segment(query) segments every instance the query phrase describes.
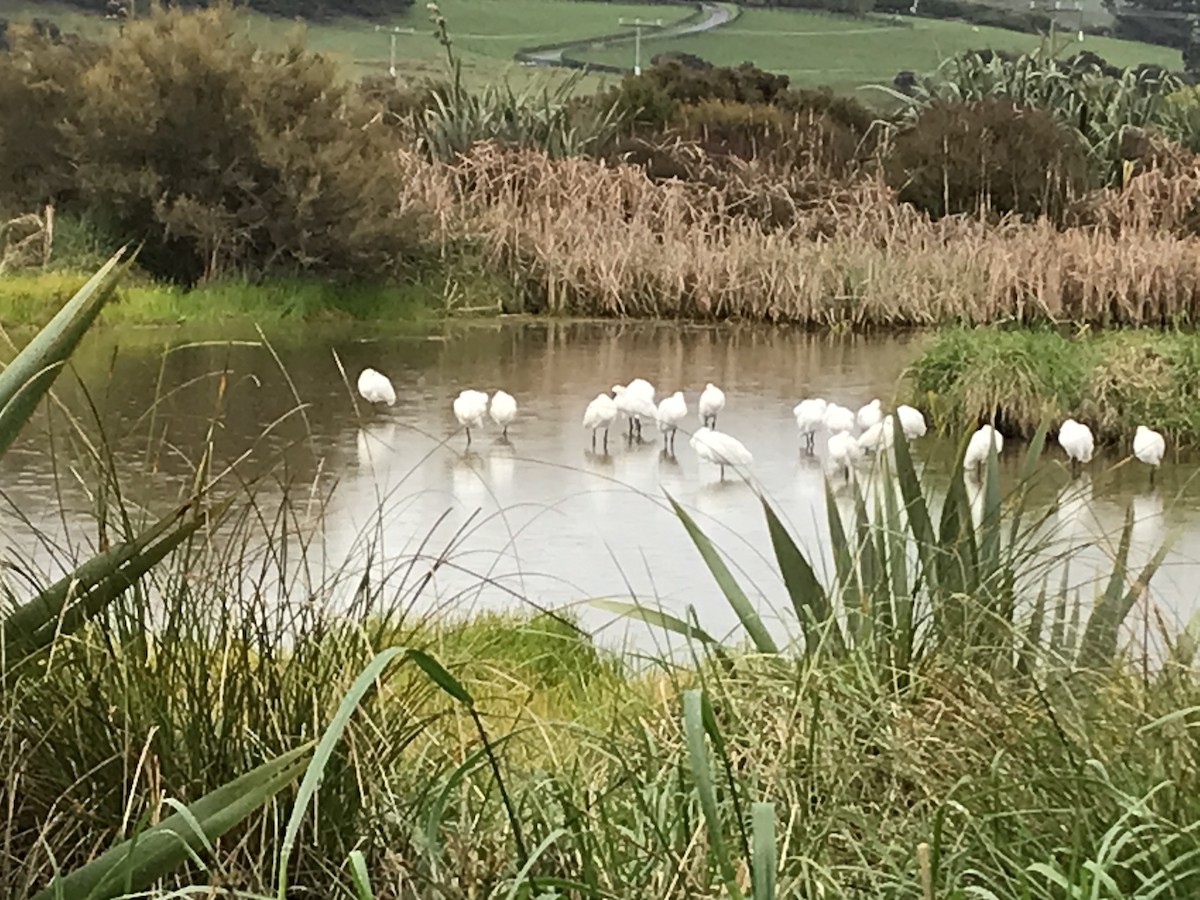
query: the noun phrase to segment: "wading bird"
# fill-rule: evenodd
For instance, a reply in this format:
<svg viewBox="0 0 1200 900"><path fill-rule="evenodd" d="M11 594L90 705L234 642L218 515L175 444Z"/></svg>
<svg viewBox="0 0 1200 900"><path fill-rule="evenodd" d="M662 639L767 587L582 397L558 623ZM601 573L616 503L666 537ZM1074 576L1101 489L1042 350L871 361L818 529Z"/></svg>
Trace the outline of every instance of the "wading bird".
<svg viewBox="0 0 1200 900"><path fill-rule="evenodd" d="M854 430L856 421L854 412L847 408L831 402L827 408L824 421L826 429L832 433L847 432Z"/></svg>
<svg viewBox="0 0 1200 900"><path fill-rule="evenodd" d="M830 467L835 471L843 471L848 482L852 467L862 455L862 450L857 439L847 430L834 432L828 439L828 454Z"/></svg>
<svg viewBox="0 0 1200 900"><path fill-rule="evenodd" d="M492 397L490 405L490 416L494 423L502 428L502 436L507 439L507 428L515 420L517 413L517 404L513 396L502 390L498 390Z"/></svg>
<svg viewBox="0 0 1200 900"><path fill-rule="evenodd" d="M804 440L806 450L811 454L814 448L815 436L824 424L828 405L824 399L818 398L811 398L800 401L792 410L799 432Z"/></svg>
<svg viewBox="0 0 1200 900"><path fill-rule="evenodd" d="M698 411L702 425L712 428L716 427L717 416L724 408L726 401L724 392L712 383L708 383L701 395L698 402Z"/></svg>
<svg viewBox="0 0 1200 900"><path fill-rule="evenodd" d="M990 424L985 424L973 434L969 441L964 459L964 470L970 472L978 474L979 469L986 465L989 455L989 447L994 444L998 456L1003 450L1003 436Z"/></svg>
<svg viewBox="0 0 1200 900"><path fill-rule="evenodd" d="M1059 428L1058 441L1070 460L1073 477L1078 475L1082 464L1089 463L1092 459L1094 451L1094 437L1089 427L1073 419L1066 419Z"/></svg>
<svg viewBox="0 0 1200 900"><path fill-rule="evenodd" d="M664 449L669 449L673 454L676 434L679 424L687 417L687 407L684 395L680 390L660 401L656 411L656 419L658 427L664 436Z"/></svg>
<svg viewBox="0 0 1200 900"><path fill-rule="evenodd" d="M358 377L357 386L360 395L370 404L385 404L392 407L396 401L395 389L389 379L381 373L371 368L365 368Z"/></svg>
<svg viewBox="0 0 1200 900"><path fill-rule="evenodd" d="M480 427L488 409L488 396L485 392L469 389L461 392L453 402L453 412L459 424L465 428L468 447L471 442L471 427Z"/></svg>
<svg viewBox="0 0 1200 900"><path fill-rule="evenodd" d="M628 437L631 441L636 437L640 442L642 431L642 418L651 419L656 418L657 408L654 402L654 389L642 379L636 379L627 386L615 385L612 389L618 411L626 416L629 421Z"/></svg>
<svg viewBox="0 0 1200 900"><path fill-rule="evenodd" d="M894 427L892 417L889 415L864 431L859 437L857 442L860 449L864 451L874 453L880 449L887 450L893 446L894 440Z"/></svg>
<svg viewBox="0 0 1200 900"><path fill-rule="evenodd" d="M1161 434L1143 425L1138 425L1133 440L1133 451L1136 458L1151 467L1150 472L1150 483L1154 483L1155 474L1165 454L1165 439Z"/></svg>
<svg viewBox="0 0 1200 900"><path fill-rule="evenodd" d="M896 414L899 419L904 434L907 439L912 440L925 436L927 429L925 418L919 410L907 405L901 405L896 410Z"/></svg>
<svg viewBox="0 0 1200 900"><path fill-rule="evenodd" d="M588 404L583 417L583 427L592 431L592 450L595 451L596 437L596 432L600 427L604 428L603 450L607 454L607 447L609 427L618 415L618 408L612 397L605 393L600 393Z"/></svg>
<svg viewBox="0 0 1200 900"><path fill-rule="evenodd" d="M856 418L857 425L860 429L865 430L870 428L881 421L883 417L880 400L876 399L863 406L857 411Z"/></svg>
<svg viewBox="0 0 1200 900"><path fill-rule="evenodd" d="M693 435L689 443L699 458L720 467L721 480L724 481L724 470L727 465L740 470L749 467L753 462L753 457L746 447L730 435L714 431L707 427L701 427Z"/></svg>

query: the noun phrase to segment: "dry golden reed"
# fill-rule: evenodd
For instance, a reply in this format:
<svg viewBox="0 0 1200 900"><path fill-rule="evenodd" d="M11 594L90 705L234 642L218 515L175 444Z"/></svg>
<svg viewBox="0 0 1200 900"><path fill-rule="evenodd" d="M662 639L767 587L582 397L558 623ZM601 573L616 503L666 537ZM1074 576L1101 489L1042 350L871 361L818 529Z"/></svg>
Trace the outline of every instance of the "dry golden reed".
<svg viewBox="0 0 1200 900"><path fill-rule="evenodd" d="M553 161L537 151L510 151L482 144L451 166L408 159L414 192L436 217L443 246L476 245L488 261L534 295L530 307L571 315L715 319L736 318L840 327L921 326L950 321L1052 320L1109 324L1190 323L1200 307L1200 239L1180 232L1200 194L1200 169L1193 167L1170 179L1171 203L1164 203L1163 175L1152 171L1133 178L1124 191L1102 194L1092 208L1091 223L1063 230L1049 223L948 218L936 221L896 201L891 190L871 175L832 191L825 201L798 203L761 180L771 203L791 202L786 214L768 222L746 212L747 179L718 186L649 179L640 167L576 158Z"/></svg>

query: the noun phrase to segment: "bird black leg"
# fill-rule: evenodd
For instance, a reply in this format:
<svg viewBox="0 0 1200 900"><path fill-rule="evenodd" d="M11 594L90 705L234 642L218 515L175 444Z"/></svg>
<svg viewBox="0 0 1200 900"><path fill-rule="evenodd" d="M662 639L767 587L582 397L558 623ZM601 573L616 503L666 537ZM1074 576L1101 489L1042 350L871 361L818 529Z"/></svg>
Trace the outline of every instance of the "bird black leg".
<svg viewBox="0 0 1200 900"><path fill-rule="evenodd" d="M507 440L507 427L509 426L505 425L502 431L502 437Z"/></svg>
<svg viewBox="0 0 1200 900"><path fill-rule="evenodd" d="M469 447L471 443L471 435L469 427L465 428L467 440L467 446Z"/></svg>
<svg viewBox="0 0 1200 900"><path fill-rule="evenodd" d="M1157 467L1151 467L1150 470L1149 483L1152 488L1155 484L1155 479Z"/></svg>
<svg viewBox="0 0 1200 900"><path fill-rule="evenodd" d="M609 428L606 425L604 433L603 449L605 454L607 455L608 451Z"/></svg>
<svg viewBox="0 0 1200 900"><path fill-rule="evenodd" d="M723 483L724 479L724 468L725 468L724 464L720 464L719 469L720 467L720 479Z"/></svg>
<svg viewBox="0 0 1200 900"><path fill-rule="evenodd" d="M591 435L591 449L594 453L596 446L596 429L593 429Z"/></svg>

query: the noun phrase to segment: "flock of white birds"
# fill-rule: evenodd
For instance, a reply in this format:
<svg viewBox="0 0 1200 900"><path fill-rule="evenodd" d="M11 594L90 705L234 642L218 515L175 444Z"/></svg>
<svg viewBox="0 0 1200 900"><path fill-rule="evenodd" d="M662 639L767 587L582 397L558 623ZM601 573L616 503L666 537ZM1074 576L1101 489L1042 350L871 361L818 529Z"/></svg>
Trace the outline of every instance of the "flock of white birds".
<svg viewBox="0 0 1200 900"><path fill-rule="evenodd" d="M928 427L923 414L912 406L899 405L893 414L885 414L878 398L856 410L819 398L801 400L792 410L804 447L812 454L818 434L827 433L827 458L831 468L849 478L853 468L865 455L889 450L894 440L894 414L906 438L912 441L925 435ZM591 444L594 451L598 432L603 428L603 448L606 453L609 430L619 417L625 419L628 440L642 441L643 420L654 422L663 436L664 448L674 453L675 435L689 412L684 392L676 391L656 403L654 386L642 378L598 394L585 408L581 425L591 433ZM725 393L710 382L698 398L697 409L701 425L688 442L699 459L718 466L723 480L726 466L744 472L753 462L753 456L742 443L730 435L716 430L717 418L726 406ZM470 389L462 391L452 402L453 414L466 433L468 447L471 442L471 428L479 429L489 416L505 437L519 410L514 396L500 389L490 396L482 391ZM1087 425L1069 418L1059 426L1057 440L1070 461L1073 473L1092 460L1095 444L1093 433ZM970 437L964 459L964 470L975 475L986 465L993 444L998 456L1003 450L1004 436L990 424L985 424ZM397 395L388 377L368 367L358 376L358 392L369 404L393 406ZM1151 467L1151 480L1166 451L1163 435L1144 426L1138 426L1132 442L1133 456Z"/></svg>

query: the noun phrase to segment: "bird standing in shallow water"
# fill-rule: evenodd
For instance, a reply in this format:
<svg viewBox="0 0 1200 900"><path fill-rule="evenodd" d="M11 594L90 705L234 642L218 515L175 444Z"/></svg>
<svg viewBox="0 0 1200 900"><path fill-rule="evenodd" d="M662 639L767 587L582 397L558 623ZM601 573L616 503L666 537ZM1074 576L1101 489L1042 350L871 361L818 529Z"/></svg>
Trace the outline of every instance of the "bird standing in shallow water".
<svg viewBox="0 0 1200 900"><path fill-rule="evenodd" d="M1133 441L1133 451L1136 458L1140 461L1150 466L1150 483L1154 484L1155 474L1165 454L1165 439L1161 434L1143 425L1138 425Z"/></svg>
<svg viewBox="0 0 1200 900"><path fill-rule="evenodd" d="M882 420L883 416L880 400L874 399L869 403L861 407L856 414L856 419L858 427L863 430L867 430Z"/></svg>
<svg viewBox="0 0 1200 900"><path fill-rule="evenodd" d="M608 429L618 414L618 408L612 397L605 393L599 393L588 405L583 416L583 427L592 431L592 450L595 451L596 437L596 432L599 428L604 427L604 436L603 449L607 455Z"/></svg>
<svg viewBox="0 0 1200 900"><path fill-rule="evenodd" d="M892 416L887 416L867 429L858 437L857 444L861 450L873 453L881 449L888 450L893 446L894 438L894 428Z"/></svg>
<svg viewBox="0 0 1200 900"><path fill-rule="evenodd" d="M896 415L899 419L904 434L907 439L912 440L925 436L927 429L926 421L922 413L913 407L906 405L902 405L896 408Z"/></svg>
<svg viewBox="0 0 1200 900"><path fill-rule="evenodd" d="M629 421L628 437L631 442L635 438L641 441L642 427L642 418L656 419L657 409L654 402L654 388L647 382L642 379L636 379L626 386L615 385L612 389L618 411L626 415Z"/></svg>
<svg viewBox="0 0 1200 900"><path fill-rule="evenodd" d="M498 390L492 397L490 405L490 416L494 423L502 428L502 435L506 440L508 426L515 420L517 413L517 404L513 396L502 390Z"/></svg>
<svg viewBox="0 0 1200 900"><path fill-rule="evenodd" d="M389 379L381 373L371 368L366 368L360 373L357 383L357 387L360 394L369 404L385 404L392 407L397 400L394 388Z"/></svg>
<svg viewBox="0 0 1200 900"><path fill-rule="evenodd" d="M1072 419L1067 419L1060 427L1058 435L1058 442L1067 454L1070 461L1073 477L1078 475L1082 464L1089 463L1092 459L1094 451L1094 437L1089 427Z"/></svg>
<svg viewBox="0 0 1200 900"><path fill-rule="evenodd" d="M831 467L836 471L844 471L846 480L849 480L852 466L862 456L862 450L857 439L847 430L835 432L828 440L828 454Z"/></svg>
<svg viewBox="0 0 1200 900"><path fill-rule="evenodd" d="M848 408L835 403L829 403L825 413L824 424L826 429L832 433L847 432L851 431L855 428L856 420L854 412Z"/></svg>
<svg viewBox="0 0 1200 900"><path fill-rule="evenodd" d="M687 416L687 408L686 401L682 392L678 391L660 401L656 411L656 419L659 429L664 433L664 448L674 452L674 445L679 423Z"/></svg>
<svg viewBox="0 0 1200 900"><path fill-rule="evenodd" d="M973 434L968 444L964 459L964 471L977 474L980 468L987 463L989 456L989 447L994 444L998 457L1003 449L1003 436L990 424L985 424Z"/></svg>
<svg viewBox="0 0 1200 900"><path fill-rule="evenodd" d="M471 428L480 426L488 409L488 396L485 392L467 389L461 392L453 402L452 409L459 424L465 428L468 448L471 442Z"/></svg>
<svg viewBox="0 0 1200 900"><path fill-rule="evenodd" d="M815 435L824 425L828 406L827 402L820 398L812 398L800 401L793 409L793 414L799 431L805 442L805 448L810 454L814 451Z"/></svg>
<svg viewBox="0 0 1200 900"><path fill-rule="evenodd" d="M693 435L689 443L699 458L719 466L722 482L724 478L724 468L728 466L738 469L743 469L753 464L753 457L746 447L733 437L706 427L701 427Z"/></svg>
<svg viewBox="0 0 1200 900"><path fill-rule="evenodd" d="M716 427L717 416L724 408L726 401L724 392L712 383L708 383L701 395L698 402L698 411L702 426L712 428Z"/></svg>

